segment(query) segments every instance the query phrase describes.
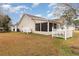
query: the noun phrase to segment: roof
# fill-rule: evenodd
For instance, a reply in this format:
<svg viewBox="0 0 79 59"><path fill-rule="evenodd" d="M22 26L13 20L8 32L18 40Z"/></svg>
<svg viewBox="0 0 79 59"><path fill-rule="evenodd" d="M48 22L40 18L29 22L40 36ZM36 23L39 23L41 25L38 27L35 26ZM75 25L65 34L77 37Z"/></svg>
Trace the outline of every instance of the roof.
<svg viewBox="0 0 79 59"><path fill-rule="evenodd" d="M25 15L26 15L32 18L32 20L37 20L50 22L54 23L52 22L57 23L63 23L64 20L62 19L53 19L49 20L45 18L32 15L28 14L23 14L19 22L16 24L14 25L19 25L19 24L22 20Z"/></svg>
<svg viewBox="0 0 79 59"><path fill-rule="evenodd" d="M23 14L19 22L16 24L14 25L17 25L22 21L23 17L27 15L28 16L32 18L32 20L36 20L47 21L47 19L45 18L32 15L28 14Z"/></svg>
<svg viewBox="0 0 79 59"><path fill-rule="evenodd" d="M24 14L23 16L27 15L28 16L32 18L32 20L36 20L34 19L39 20L46 21L47 19L42 17L36 16L29 14Z"/></svg>

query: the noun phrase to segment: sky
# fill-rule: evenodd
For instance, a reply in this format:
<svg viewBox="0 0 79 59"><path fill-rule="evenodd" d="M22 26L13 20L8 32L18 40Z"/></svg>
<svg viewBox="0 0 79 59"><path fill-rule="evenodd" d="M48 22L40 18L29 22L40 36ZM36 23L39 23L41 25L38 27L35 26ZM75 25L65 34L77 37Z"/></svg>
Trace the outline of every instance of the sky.
<svg viewBox="0 0 79 59"><path fill-rule="evenodd" d="M1 3L0 6L0 10L2 10L5 14L10 15L8 16L12 19L12 23L15 24L19 21L23 14L29 14L37 16L42 17L49 19L54 19L57 17L53 16L53 13L55 13L55 8L57 3ZM73 3L75 4L70 4L75 8L79 8L79 4L77 3Z"/></svg>

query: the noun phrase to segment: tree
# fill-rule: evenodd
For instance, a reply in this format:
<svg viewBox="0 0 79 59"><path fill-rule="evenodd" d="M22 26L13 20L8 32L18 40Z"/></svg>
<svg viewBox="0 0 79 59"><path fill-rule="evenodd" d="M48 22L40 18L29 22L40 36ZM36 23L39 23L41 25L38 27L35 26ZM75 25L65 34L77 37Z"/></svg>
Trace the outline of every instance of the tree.
<svg viewBox="0 0 79 59"><path fill-rule="evenodd" d="M57 4L55 10L56 8L56 12L54 13L55 17L56 15L60 17L60 18L63 17L64 17L65 20L64 23L66 26L69 25L71 25L72 24L74 19L77 17L77 13L76 12L77 10L71 6L72 5L65 3L61 3L63 4Z"/></svg>
<svg viewBox="0 0 79 59"><path fill-rule="evenodd" d="M10 31L11 21L10 17L7 15L4 17L3 24L3 26L5 30L6 31Z"/></svg>
<svg viewBox="0 0 79 59"><path fill-rule="evenodd" d="M10 31L11 21L10 17L7 15L0 15L0 28L1 28L5 29L3 30L7 32L8 31Z"/></svg>
<svg viewBox="0 0 79 59"><path fill-rule="evenodd" d="M3 7L0 7L0 28L3 28L5 32L6 31L10 31L11 23L11 19L8 15L9 12L8 9L4 9ZM0 5L2 5L1 3Z"/></svg>

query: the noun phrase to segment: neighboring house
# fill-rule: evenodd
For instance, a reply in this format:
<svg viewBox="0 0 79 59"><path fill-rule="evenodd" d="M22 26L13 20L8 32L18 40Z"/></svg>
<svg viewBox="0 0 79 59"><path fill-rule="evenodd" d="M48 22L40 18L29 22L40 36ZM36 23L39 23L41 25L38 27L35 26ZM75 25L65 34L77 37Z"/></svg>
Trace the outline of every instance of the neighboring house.
<svg viewBox="0 0 79 59"><path fill-rule="evenodd" d="M4 32L5 31L3 27L0 27L0 32Z"/></svg>
<svg viewBox="0 0 79 59"><path fill-rule="evenodd" d="M74 20L75 28L77 30L79 30L79 18L78 18Z"/></svg>
<svg viewBox="0 0 79 59"><path fill-rule="evenodd" d="M79 30L79 25L75 25L75 29L78 30Z"/></svg>
<svg viewBox="0 0 79 59"><path fill-rule="evenodd" d="M25 29L29 28L29 30L33 33L41 34L48 35L52 34L52 26L54 30L55 29L62 28L63 30L64 22L64 18L63 17L59 19L54 19L50 20L40 17L27 14L24 14L21 19L18 23L19 24L15 25L14 29L16 29L17 31L17 29L21 32L25 32L24 29L27 28Z"/></svg>

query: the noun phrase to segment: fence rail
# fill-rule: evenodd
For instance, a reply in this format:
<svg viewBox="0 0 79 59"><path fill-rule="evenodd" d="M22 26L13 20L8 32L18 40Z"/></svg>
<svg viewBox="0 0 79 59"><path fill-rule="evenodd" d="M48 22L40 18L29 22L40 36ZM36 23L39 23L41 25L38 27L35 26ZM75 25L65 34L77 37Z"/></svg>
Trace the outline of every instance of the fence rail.
<svg viewBox="0 0 79 59"><path fill-rule="evenodd" d="M73 30L69 29L52 29L52 36L56 37L60 37L65 39L65 41L68 37L69 38L73 36Z"/></svg>

